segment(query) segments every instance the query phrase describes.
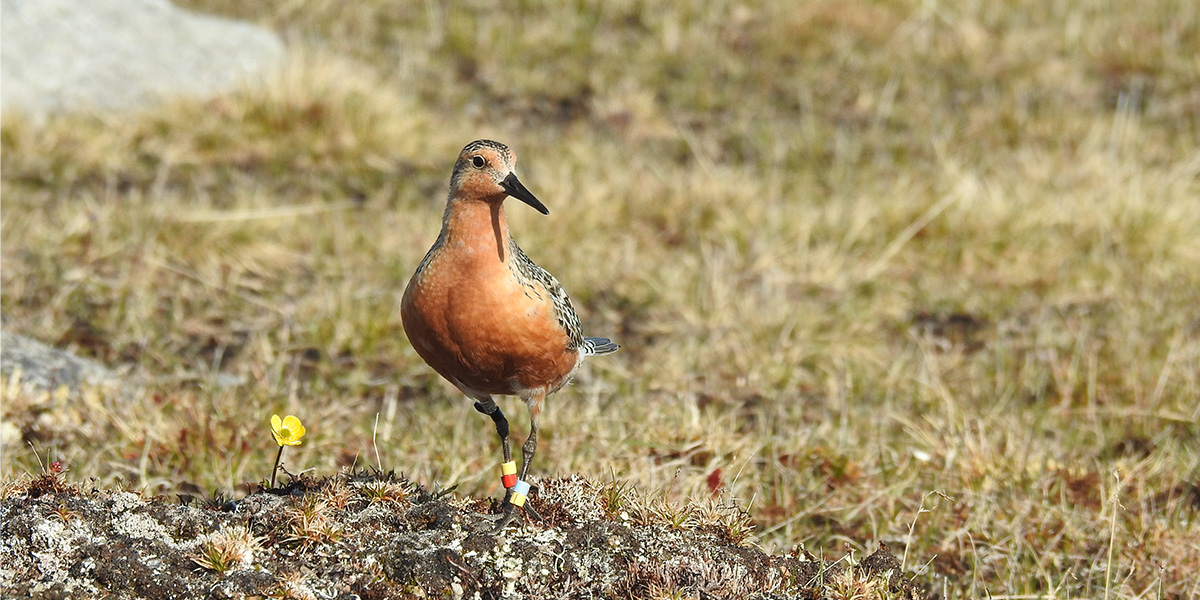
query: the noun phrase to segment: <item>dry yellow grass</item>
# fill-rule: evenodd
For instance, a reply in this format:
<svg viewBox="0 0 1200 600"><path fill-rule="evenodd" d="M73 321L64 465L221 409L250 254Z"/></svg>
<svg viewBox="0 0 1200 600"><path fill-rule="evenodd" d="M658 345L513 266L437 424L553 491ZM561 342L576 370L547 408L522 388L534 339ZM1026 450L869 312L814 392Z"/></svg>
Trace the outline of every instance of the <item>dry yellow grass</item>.
<svg viewBox="0 0 1200 600"><path fill-rule="evenodd" d="M265 422L272 412L299 414L309 428L308 442L285 456L289 470L375 464L469 494L498 494L492 426L416 358L402 334L396 304L401 288L437 232L451 161L462 144L479 137L499 139L521 154L522 180L551 208L548 218L511 205L513 233L529 255L564 282L590 333L618 339L622 352L593 362L547 406L536 472L616 479L667 501L710 495L710 480L752 510L762 545L780 551L799 543L832 554L885 541L953 596L1197 598L1200 562L1200 91L1200 9L1184 0L972 3L761 0L753 3L410 3L287 2L264 14L254 3L194 2L198 8L251 19L289 34L293 64L268 90L120 116L58 118L39 128L6 113L3 128L3 284L5 328L157 375L152 394L130 405L93 398L57 415L86 425L30 435L32 446L69 464L72 476L169 492L184 482L232 491L267 475L275 451ZM38 468L31 448L5 448L8 477ZM238 388L216 386L218 372L245 378ZM23 400L5 395L7 415Z"/></svg>

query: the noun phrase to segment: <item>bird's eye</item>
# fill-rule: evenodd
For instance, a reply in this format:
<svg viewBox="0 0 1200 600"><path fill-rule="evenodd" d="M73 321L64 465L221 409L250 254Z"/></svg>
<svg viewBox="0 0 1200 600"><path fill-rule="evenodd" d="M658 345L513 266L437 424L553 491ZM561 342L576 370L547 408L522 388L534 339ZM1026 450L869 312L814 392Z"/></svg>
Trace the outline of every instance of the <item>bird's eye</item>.
<svg viewBox="0 0 1200 600"><path fill-rule="evenodd" d="M486 164L486 160L482 156L478 156L473 157L472 162L473 166L477 168L483 168Z"/></svg>

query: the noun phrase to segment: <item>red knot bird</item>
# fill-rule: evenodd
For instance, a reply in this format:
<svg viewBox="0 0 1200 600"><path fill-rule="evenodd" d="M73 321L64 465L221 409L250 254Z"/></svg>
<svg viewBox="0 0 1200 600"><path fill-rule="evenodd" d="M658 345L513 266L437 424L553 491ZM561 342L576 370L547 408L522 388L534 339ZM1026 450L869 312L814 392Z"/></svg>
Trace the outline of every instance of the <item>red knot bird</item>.
<svg viewBox="0 0 1200 600"><path fill-rule="evenodd" d="M546 396L564 387L585 357L612 354L619 347L607 338L585 337L575 310L558 280L529 259L509 234L503 203L510 195L546 215L549 211L518 179L514 171L516 156L505 144L479 139L463 148L454 166L440 234L415 271L402 297L402 324L414 349L435 371L475 401L474 409L492 418L503 449L502 479L507 495L495 530L500 531L515 519L516 507L524 507L530 488L526 478L537 447L538 421ZM514 395L524 400L530 413L530 433L522 448L522 462L519 477L511 453L508 422L492 395Z"/></svg>

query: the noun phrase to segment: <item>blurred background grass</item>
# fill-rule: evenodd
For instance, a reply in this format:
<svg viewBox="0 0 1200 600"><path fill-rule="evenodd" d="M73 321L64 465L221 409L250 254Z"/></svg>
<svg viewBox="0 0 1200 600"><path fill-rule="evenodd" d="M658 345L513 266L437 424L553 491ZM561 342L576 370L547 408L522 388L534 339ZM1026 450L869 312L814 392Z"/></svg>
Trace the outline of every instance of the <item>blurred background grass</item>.
<svg viewBox="0 0 1200 600"><path fill-rule="evenodd" d="M492 425L414 355L400 326L397 304L403 286L437 233L451 162L465 142L489 136L517 151L522 179L552 210L547 218L513 204L508 214L518 243L568 289L590 335L613 336L624 349L589 365L547 405L535 473L619 480L672 502L720 493L750 508L766 550L866 551L882 540L931 573L942 594L1196 598L1200 557L1200 59L1200 7L1187 0L1044 2L638 2L293 2L272 4L195 0L188 8L252 21L285 34L291 47L290 65L266 89L124 115L58 117L42 125L5 113L2 134L4 327L154 377L148 395L131 402L93 395L47 416L19 394L5 392L5 417L23 425L28 446L5 448L5 477L38 470L34 449L70 465L72 477L170 494L185 484L237 493L268 475L275 449L266 422L272 412L297 414L310 430L305 444L284 457L291 472L377 464L465 494L499 495ZM515 426L525 410L506 399Z"/></svg>

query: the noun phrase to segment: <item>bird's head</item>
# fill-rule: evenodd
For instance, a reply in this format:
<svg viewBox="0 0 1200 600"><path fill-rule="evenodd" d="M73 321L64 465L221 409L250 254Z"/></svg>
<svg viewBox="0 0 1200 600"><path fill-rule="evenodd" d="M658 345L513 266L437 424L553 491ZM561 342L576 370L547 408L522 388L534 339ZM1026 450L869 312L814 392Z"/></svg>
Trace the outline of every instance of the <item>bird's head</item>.
<svg viewBox="0 0 1200 600"><path fill-rule="evenodd" d="M471 199L492 202L501 202L507 196L511 196L531 206L543 214L548 214L548 210L519 180L514 171L516 159L515 153L503 144L489 140L477 140L464 147L457 159L451 179L450 190L450 198Z"/></svg>

